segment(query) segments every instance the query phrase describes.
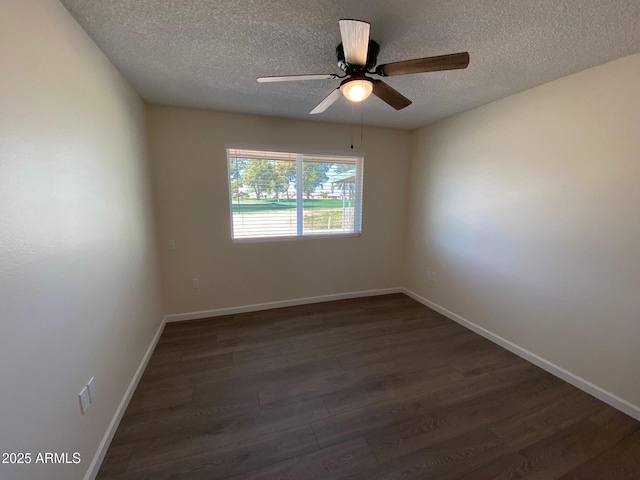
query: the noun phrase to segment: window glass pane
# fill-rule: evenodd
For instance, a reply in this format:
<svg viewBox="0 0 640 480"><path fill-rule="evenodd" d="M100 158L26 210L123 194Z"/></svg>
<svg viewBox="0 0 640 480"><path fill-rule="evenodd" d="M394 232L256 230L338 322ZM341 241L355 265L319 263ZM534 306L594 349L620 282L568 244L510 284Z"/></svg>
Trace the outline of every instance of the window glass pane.
<svg viewBox="0 0 640 480"><path fill-rule="evenodd" d="M303 161L303 189L304 193L303 208L303 234L355 233L356 181L356 165L355 161L349 163L345 162L338 163L325 161Z"/></svg>
<svg viewBox="0 0 640 480"><path fill-rule="evenodd" d="M230 156L229 175L232 211L233 238L284 236L297 235L296 188L296 169L295 156L290 160L274 160L259 158L252 156Z"/></svg>
<svg viewBox="0 0 640 480"><path fill-rule="evenodd" d="M230 206L233 238L279 237L309 235L357 233L361 232L362 176L362 158L349 156L317 155L235 149L228 149Z"/></svg>

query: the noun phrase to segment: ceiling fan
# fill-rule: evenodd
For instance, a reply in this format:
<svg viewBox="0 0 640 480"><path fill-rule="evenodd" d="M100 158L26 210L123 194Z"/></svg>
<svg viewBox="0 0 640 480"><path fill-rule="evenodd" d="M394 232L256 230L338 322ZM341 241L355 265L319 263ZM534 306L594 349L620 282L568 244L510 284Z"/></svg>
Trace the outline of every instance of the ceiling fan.
<svg viewBox="0 0 640 480"><path fill-rule="evenodd" d="M467 68L470 56L467 52L388 63L376 66L379 49L378 43L370 39L370 23L359 20L343 19L339 21L342 42L335 48L339 68L344 71L345 75L326 74L296 75L257 77L259 83L310 80L344 79L339 86L335 89L309 113L316 114L323 112L340 97L340 91L351 102L362 102L372 93L397 110L408 107L412 102L390 86L381 80L373 78L367 75L376 75L381 77Z"/></svg>

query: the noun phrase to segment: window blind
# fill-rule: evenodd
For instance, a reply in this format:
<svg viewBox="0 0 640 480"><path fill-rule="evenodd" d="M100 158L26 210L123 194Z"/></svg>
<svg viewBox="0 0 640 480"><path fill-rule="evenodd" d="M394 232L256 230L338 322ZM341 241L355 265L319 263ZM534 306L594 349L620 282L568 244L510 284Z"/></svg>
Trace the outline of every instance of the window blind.
<svg viewBox="0 0 640 480"><path fill-rule="evenodd" d="M227 152L228 161L232 235L233 239L271 237L286 237L310 235L335 235L361 233L362 179L363 157L265 151L231 148Z"/></svg>

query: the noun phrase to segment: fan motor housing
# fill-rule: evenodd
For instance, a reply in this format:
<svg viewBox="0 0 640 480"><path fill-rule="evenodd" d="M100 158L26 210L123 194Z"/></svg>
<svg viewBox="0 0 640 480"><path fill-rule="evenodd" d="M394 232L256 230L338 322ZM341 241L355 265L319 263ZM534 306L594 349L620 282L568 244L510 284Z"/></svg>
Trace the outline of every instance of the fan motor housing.
<svg viewBox="0 0 640 480"><path fill-rule="evenodd" d="M366 65L364 66L351 65L346 62L342 42L336 48L336 55L338 62L338 67L346 73L350 75L357 73L362 73L371 71L375 67L380 48L377 42L373 40L369 40Z"/></svg>

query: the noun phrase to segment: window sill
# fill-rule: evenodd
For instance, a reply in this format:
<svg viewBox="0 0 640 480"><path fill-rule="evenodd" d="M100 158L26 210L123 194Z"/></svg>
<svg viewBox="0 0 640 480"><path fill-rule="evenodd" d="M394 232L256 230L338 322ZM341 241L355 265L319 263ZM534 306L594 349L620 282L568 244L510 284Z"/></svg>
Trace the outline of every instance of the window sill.
<svg viewBox="0 0 640 480"><path fill-rule="evenodd" d="M235 243L252 243L275 242L282 242L306 240L316 239L347 238L357 238L361 236L361 233L341 233L339 234L310 234L299 236L295 235L289 236L258 237L242 238L234 238L231 240Z"/></svg>

